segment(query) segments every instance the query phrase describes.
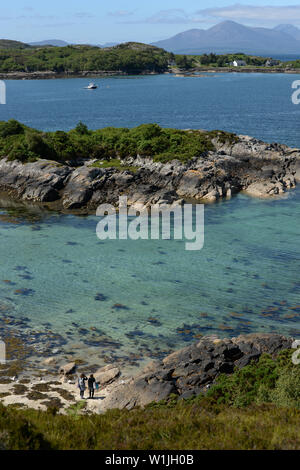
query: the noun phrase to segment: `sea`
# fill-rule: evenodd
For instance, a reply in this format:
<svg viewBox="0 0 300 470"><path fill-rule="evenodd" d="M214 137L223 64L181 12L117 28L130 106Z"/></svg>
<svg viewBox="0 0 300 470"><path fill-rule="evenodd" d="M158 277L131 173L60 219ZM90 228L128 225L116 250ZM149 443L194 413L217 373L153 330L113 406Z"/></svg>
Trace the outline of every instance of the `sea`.
<svg viewBox="0 0 300 470"><path fill-rule="evenodd" d="M33 347L31 362L37 365L46 357L57 354L63 360L76 359L90 367L116 362L136 368L153 359L160 359L170 352L198 340L201 336L214 334L225 337L254 332L273 332L300 337L300 186L275 199L255 199L241 193L229 200L205 205L205 236L203 249L199 251L186 251L185 240L99 240L95 234L99 218L93 215L60 214L40 207L15 203L2 194L0 199L0 336L18 335L26 345ZM185 129L219 129L252 136L268 142L278 142L300 148L300 106L292 103L292 84L299 74L206 74L200 77L177 77L173 75L134 76L97 79L98 90L86 90L87 79L6 81L7 105L0 105L0 120L16 119L29 126L47 131L73 129L80 120L93 129L110 126L129 127L152 122L165 127Z"/></svg>

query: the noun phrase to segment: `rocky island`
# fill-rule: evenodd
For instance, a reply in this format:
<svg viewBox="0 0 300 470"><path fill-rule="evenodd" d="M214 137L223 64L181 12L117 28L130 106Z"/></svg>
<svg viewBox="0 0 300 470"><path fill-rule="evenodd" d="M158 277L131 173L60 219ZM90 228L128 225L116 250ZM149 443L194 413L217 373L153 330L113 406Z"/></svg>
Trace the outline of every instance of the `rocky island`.
<svg viewBox="0 0 300 470"><path fill-rule="evenodd" d="M66 132L43 133L11 121L0 126L0 190L15 199L43 204L58 210L76 210L93 212L100 203L118 204L119 195L127 195L129 204L141 203L146 207L152 204L181 204L185 201L210 202L229 197L241 191L257 197L276 196L295 186L300 177L300 150L276 143L266 143L252 137L217 131L163 129L155 124L142 125L134 129L119 129L109 128L97 131L89 131L81 122L74 131Z"/></svg>
<svg viewBox="0 0 300 470"><path fill-rule="evenodd" d="M54 79L81 77L97 77L131 75L143 75L169 73L193 75L204 72L209 73L299 73L299 59L284 62L263 56L251 55L240 52L236 53L208 54L192 49L189 53L185 53L182 49L176 53L171 52L172 48L166 45L164 41L152 45L138 42L128 42L106 47L102 47L83 44L66 44L62 46L42 44L37 46L15 41L0 39L1 62L0 67L0 79L11 80L31 80ZM251 49L258 49L257 45Z"/></svg>

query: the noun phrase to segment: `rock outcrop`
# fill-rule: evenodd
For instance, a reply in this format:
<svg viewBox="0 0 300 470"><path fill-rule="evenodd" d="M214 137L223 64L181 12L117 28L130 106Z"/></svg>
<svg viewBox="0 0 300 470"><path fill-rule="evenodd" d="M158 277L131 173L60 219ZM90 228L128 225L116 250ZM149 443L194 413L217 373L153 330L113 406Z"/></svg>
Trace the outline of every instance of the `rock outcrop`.
<svg viewBox="0 0 300 470"><path fill-rule="evenodd" d="M291 348L294 340L278 334L248 334L229 339L230 338L221 339L216 336L205 336L197 343L170 354L161 362L155 361L147 365L141 373L126 383L117 383L112 388L103 405L103 409L117 408L122 409L131 409L137 406L144 406L152 402L167 399L171 394L175 394L182 398L188 398L206 391L216 380L221 373L231 374L236 368L240 369L257 360L263 353L267 353L275 357L281 350Z"/></svg>
<svg viewBox="0 0 300 470"><path fill-rule="evenodd" d="M60 374L63 374L65 376L73 374L76 370L76 363L74 362L72 362L65 365L60 368Z"/></svg>
<svg viewBox="0 0 300 470"><path fill-rule="evenodd" d="M111 383L115 380L120 376L120 372L119 368L112 364L113 365L108 365L100 369L94 373L94 375L96 382L103 386Z"/></svg>
<svg viewBox="0 0 300 470"><path fill-rule="evenodd" d="M94 211L100 203L118 204L120 195L127 195L130 205L139 204L147 207L151 204L181 203L183 199L212 202L243 190L254 196L265 197L278 195L293 187L300 178L300 150L277 144L268 144L247 136L239 136L236 142L221 142L215 138L213 142L216 149L184 163L176 160L164 164L155 162L150 158L135 157L124 160L124 164L136 167L135 172L111 168L96 168L91 166L92 160L82 162L81 166L61 165L52 161L42 160L32 163L23 164L17 161L0 160L0 190L19 200L38 202L66 210L85 210Z"/></svg>

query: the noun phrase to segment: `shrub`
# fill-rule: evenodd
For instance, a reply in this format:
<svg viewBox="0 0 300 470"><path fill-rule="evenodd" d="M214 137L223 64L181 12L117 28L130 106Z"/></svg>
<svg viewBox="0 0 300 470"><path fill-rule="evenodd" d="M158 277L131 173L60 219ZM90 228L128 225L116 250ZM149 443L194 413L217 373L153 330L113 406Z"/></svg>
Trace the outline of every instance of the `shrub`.
<svg viewBox="0 0 300 470"><path fill-rule="evenodd" d="M291 358L291 351L287 350L281 352L274 361L268 354L263 354L260 358L257 364L253 363L237 371L231 375L221 375L218 379L216 384L208 391L207 396L213 398L216 402L237 407L244 407L254 403L273 403L281 406L300 407L300 368L292 363Z"/></svg>
<svg viewBox="0 0 300 470"><path fill-rule="evenodd" d="M72 130L68 132L60 131L43 133L26 127L16 121L0 122L0 156L8 156L11 160L16 159L24 162L39 158L53 159L59 162L74 161L84 158L101 160L122 159L139 156L152 158L156 161L164 163L174 159L184 162L194 158L205 158L207 153L214 150L214 139L218 139L222 143L233 144L237 139L236 135L220 131L205 132L201 131L186 131L162 128L157 124L144 124L132 129L108 127L94 131L88 129L86 125L81 122Z"/></svg>
<svg viewBox="0 0 300 470"><path fill-rule="evenodd" d="M270 392L269 397L269 401L270 401L278 406L285 407L300 408L300 366L290 369L284 369L279 373L279 377L276 383L275 389Z"/></svg>
<svg viewBox="0 0 300 470"><path fill-rule="evenodd" d="M205 398L198 402L173 401L170 406L162 404L144 409L124 410L112 410L100 415L82 413L80 402L69 410L67 415L23 409L5 408L0 405L0 448L30 450L50 448L54 450L97 450L170 449L174 450L199 449L300 449L300 409L279 408L273 405L252 406L240 409L217 404L211 399Z"/></svg>
<svg viewBox="0 0 300 470"><path fill-rule="evenodd" d="M22 450L26 449L37 450L45 450L50 449L49 443L45 440L43 436L30 421L23 416L21 412L5 408L1 403L0 405L0 447L7 450Z"/></svg>
<svg viewBox="0 0 300 470"><path fill-rule="evenodd" d="M80 121L77 125L75 129L75 133L76 132L81 135L88 135L89 133L89 131L86 125Z"/></svg>
<svg viewBox="0 0 300 470"><path fill-rule="evenodd" d="M11 161L15 160L19 160L21 162L25 162L30 161L28 160L35 156L34 155L29 153L28 149L24 141L16 141L12 146L8 154L8 159Z"/></svg>
<svg viewBox="0 0 300 470"><path fill-rule="evenodd" d="M24 127L17 121L13 119L9 120L9 121L0 123L0 137L4 138L10 136L14 135L18 135L24 133Z"/></svg>
<svg viewBox="0 0 300 470"><path fill-rule="evenodd" d="M43 158L52 158L54 155L53 151L49 146L44 139L42 135L36 132L27 132L25 135L25 140L27 147L28 151L33 153L34 154L38 157Z"/></svg>

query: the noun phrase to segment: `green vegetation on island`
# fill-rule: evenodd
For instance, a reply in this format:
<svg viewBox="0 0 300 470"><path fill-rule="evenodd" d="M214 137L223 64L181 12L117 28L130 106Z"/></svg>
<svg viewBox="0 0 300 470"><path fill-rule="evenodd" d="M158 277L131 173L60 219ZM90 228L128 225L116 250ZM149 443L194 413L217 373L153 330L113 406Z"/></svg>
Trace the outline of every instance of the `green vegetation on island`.
<svg viewBox="0 0 300 470"><path fill-rule="evenodd" d="M111 47L102 48L88 45L70 45L62 47L50 46L32 46L16 41L0 40L0 73L20 72L24 73L41 72L53 72L60 74L91 72L107 72L132 74L149 73L162 73L176 69L187 71L192 69L219 68L231 68L235 60L244 68L262 67L269 70L271 66L280 67L284 72L284 68L299 67L300 61L296 61L284 63L263 57L241 53L218 55L214 53L198 55L173 54L155 46L134 42L130 42Z"/></svg>
<svg viewBox="0 0 300 470"><path fill-rule="evenodd" d="M299 69L300 67L300 59L296 59L298 60L289 61L284 64L286 65L284 66L289 67L293 69Z"/></svg>
<svg viewBox="0 0 300 470"><path fill-rule="evenodd" d="M0 49L21 49L30 48L30 45L27 44L19 41L10 40L4 39L0 39Z"/></svg>
<svg viewBox="0 0 300 470"><path fill-rule="evenodd" d="M217 131L182 130L163 128L156 124L144 124L132 129L111 127L95 130L89 130L86 125L80 122L75 129L68 132L61 131L51 132L44 132L30 128L14 120L0 122L0 158L6 157L10 160L18 160L22 162L33 162L40 158L58 161L62 163L82 159L95 159L100 162L95 166L118 166L117 159L121 168L121 161L129 157L151 157L155 161L164 163L176 159L183 161L204 156L206 152L214 150L214 139L231 144L235 143L238 139L236 135L222 131Z"/></svg>
<svg viewBox="0 0 300 470"><path fill-rule="evenodd" d="M247 55L243 53L227 54L218 55L213 53L196 56L191 56L193 59L193 66L198 66L227 67L232 66L234 61L239 61L244 62L243 66L257 67L265 65L268 59L264 57L261 57L253 55Z"/></svg>
<svg viewBox="0 0 300 470"><path fill-rule="evenodd" d="M148 72L161 73L168 70L169 63L174 57L174 55L154 46L133 42L107 48L100 48L95 46L83 45L71 45L64 47L42 46L44 47L24 47L4 49L0 49L0 72L4 73L11 72L21 72L52 71L60 73L91 71L110 71L137 74L144 72Z"/></svg>
<svg viewBox="0 0 300 470"><path fill-rule="evenodd" d="M85 450L92 449L118 450L135 449L157 450L166 449L250 449L300 449L300 366L292 364L291 357L293 351L287 350L281 352L275 360L266 354L262 355L258 363L253 363L229 375L220 376L217 383L206 394L180 401L175 394L167 401L148 405L145 409L123 410L112 410L100 415L84 414L84 401L71 406L66 415L60 415L55 407L50 406L46 412L31 410L15 406L5 407L0 404L0 449L25 450L52 449L66 450L71 449Z"/></svg>
<svg viewBox="0 0 300 470"><path fill-rule="evenodd" d="M262 57L257 56L247 55L243 53L227 54L218 55L214 53L198 55L175 55L175 62L177 67L183 70L198 69L206 69L207 67L214 68L233 68L233 62L236 61L240 66L248 68L259 67L264 67L269 59Z"/></svg>

